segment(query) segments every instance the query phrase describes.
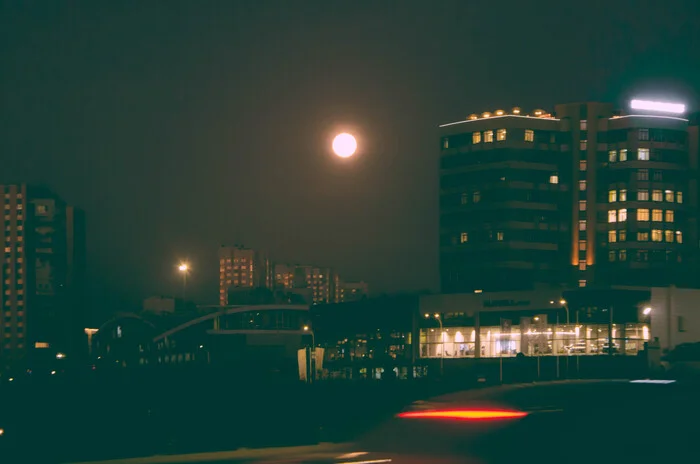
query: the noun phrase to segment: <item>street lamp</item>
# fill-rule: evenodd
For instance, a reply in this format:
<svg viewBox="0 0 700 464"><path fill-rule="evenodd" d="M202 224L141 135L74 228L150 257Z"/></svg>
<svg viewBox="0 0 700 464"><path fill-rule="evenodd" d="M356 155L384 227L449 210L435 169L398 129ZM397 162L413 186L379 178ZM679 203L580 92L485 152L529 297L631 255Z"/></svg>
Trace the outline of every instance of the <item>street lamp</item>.
<svg viewBox="0 0 700 464"><path fill-rule="evenodd" d="M189 272L190 269L188 264L184 262L183 262L179 264L178 268L179 272L181 272L183 276L183 304L185 304L186 294L187 276Z"/></svg>
<svg viewBox="0 0 700 464"><path fill-rule="evenodd" d="M441 319L441 315L438 313L433 313L432 318L438 321L440 329L440 334L442 349L441 348L440 365L440 375L443 376L444 372L444 356L445 346L444 333L443 324ZM431 318L431 313L425 313L424 315L427 320Z"/></svg>
<svg viewBox="0 0 700 464"><path fill-rule="evenodd" d="M332 149L336 155L342 158L347 158L352 156L356 152L357 148L357 142L354 136L348 133L343 133L336 135L332 143Z"/></svg>
<svg viewBox="0 0 700 464"><path fill-rule="evenodd" d="M100 330L96 328L86 328L85 327L84 332L87 336L88 346L88 354L91 359L92 351L92 336Z"/></svg>
<svg viewBox="0 0 700 464"><path fill-rule="evenodd" d="M651 307L647 307L643 309L643 315L648 316L649 316L652 311L652 309Z"/></svg>

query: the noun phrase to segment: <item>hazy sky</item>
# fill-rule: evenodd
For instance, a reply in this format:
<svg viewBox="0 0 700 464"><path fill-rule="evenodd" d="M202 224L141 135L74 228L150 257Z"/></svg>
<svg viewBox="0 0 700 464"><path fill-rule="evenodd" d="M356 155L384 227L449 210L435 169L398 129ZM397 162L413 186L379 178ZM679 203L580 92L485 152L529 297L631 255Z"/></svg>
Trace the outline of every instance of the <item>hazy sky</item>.
<svg viewBox="0 0 700 464"><path fill-rule="evenodd" d="M46 183L70 202L87 210L91 293L97 317L149 295L179 292L178 259L187 258L193 265L189 292L201 302L217 301L218 245L237 242L267 250L278 260L333 266L347 279L365 279L377 293L437 288L438 124L477 112L515 106L552 108L555 103L606 99L621 105L634 94L681 99L698 109L700 76L700 2L696 0L521 1L439 0L407 1L264 1L21 1L0 1L0 182ZM331 134L346 127L358 133L362 147L360 155L343 163L329 155Z"/></svg>

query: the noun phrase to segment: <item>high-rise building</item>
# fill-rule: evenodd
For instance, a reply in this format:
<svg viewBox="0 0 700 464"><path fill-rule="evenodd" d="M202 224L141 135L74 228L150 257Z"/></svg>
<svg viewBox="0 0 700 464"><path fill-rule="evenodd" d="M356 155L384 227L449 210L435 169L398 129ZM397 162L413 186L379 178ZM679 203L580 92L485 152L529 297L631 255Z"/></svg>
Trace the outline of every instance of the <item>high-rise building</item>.
<svg viewBox="0 0 700 464"><path fill-rule="evenodd" d="M285 290L289 289L294 288L294 272L295 266L286 264L274 264L274 280L276 289Z"/></svg>
<svg viewBox="0 0 700 464"><path fill-rule="evenodd" d="M219 250L219 305L228 305L228 288L258 287L272 289L274 284L273 267L266 253L237 245L232 246L221 246Z"/></svg>
<svg viewBox="0 0 700 464"><path fill-rule="evenodd" d="M529 289L537 283L571 287L619 285L662 285L700 286L698 268L698 116L682 117L674 105L635 105L649 109L625 114L606 103L557 104L553 113L538 109L527 114L517 108L471 115L465 120L441 125L440 181L440 268L443 293Z"/></svg>
<svg viewBox="0 0 700 464"><path fill-rule="evenodd" d="M368 297L368 287L367 283L362 281L356 282L347 282L341 281L339 284L339 289L337 293L337 302L349 302L362 300Z"/></svg>
<svg viewBox="0 0 700 464"><path fill-rule="evenodd" d="M40 350L70 357L80 354L83 348L85 261L85 224L83 212L69 205L47 189L20 184L16 185L0 185L4 211L2 277L0 299L0 306L3 318L0 328L0 359L4 368L33 361L32 354L39 358Z"/></svg>

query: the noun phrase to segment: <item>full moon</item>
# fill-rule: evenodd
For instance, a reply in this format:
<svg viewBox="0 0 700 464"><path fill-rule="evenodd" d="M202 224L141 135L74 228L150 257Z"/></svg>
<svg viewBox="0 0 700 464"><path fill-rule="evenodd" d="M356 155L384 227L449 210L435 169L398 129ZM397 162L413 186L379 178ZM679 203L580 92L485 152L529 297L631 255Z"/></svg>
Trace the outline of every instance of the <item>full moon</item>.
<svg viewBox="0 0 700 464"><path fill-rule="evenodd" d="M355 152L357 148L357 144L356 140L354 136L348 133L341 133L334 138L332 146L333 150L338 157L346 158L352 156Z"/></svg>

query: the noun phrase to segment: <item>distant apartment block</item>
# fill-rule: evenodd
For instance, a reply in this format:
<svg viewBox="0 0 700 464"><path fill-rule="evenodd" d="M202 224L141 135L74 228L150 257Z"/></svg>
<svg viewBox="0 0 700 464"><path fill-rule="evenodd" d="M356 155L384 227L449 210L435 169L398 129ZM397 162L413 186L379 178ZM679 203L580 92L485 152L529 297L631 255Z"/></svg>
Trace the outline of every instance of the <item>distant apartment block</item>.
<svg viewBox="0 0 700 464"><path fill-rule="evenodd" d="M222 246L219 250L219 305L228 305L228 292L230 288L260 287L272 289L274 281L273 277L273 267L266 253L237 245L232 246Z"/></svg>
<svg viewBox="0 0 700 464"><path fill-rule="evenodd" d="M361 281L357 282L340 282L338 294L338 302L347 302L358 301L367 298L368 294L368 286L366 282Z"/></svg>

